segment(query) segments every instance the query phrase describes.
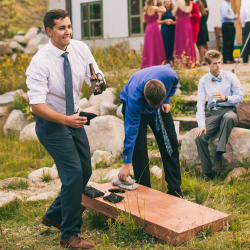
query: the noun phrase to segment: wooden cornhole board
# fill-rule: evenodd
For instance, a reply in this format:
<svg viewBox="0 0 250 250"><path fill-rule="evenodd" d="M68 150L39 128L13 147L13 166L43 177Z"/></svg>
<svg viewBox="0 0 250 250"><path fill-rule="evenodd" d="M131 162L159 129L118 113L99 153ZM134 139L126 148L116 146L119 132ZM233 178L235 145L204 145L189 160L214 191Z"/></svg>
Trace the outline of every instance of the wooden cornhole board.
<svg viewBox="0 0 250 250"><path fill-rule="evenodd" d="M140 185L138 189L133 191L125 191L125 193L116 193L125 197L125 199L118 203L114 204L104 201L102 197L95 198L91 198L83 194L82 197L82 205L112 218L116 218L122 211L126 213L131 213L136 223L141 225L141 218L144 219L146 233L147 233L157 238L164 240L173 245L180 245L196 235L203 229L209 226L213 227L214 231L218 231L222 229L230 219L230 215L221 212L183 199L178 198L144 186ZM103 184L93 185L93 187L105 193L105 196L110 194L109 190L120 189L109 183Z"/></svg>

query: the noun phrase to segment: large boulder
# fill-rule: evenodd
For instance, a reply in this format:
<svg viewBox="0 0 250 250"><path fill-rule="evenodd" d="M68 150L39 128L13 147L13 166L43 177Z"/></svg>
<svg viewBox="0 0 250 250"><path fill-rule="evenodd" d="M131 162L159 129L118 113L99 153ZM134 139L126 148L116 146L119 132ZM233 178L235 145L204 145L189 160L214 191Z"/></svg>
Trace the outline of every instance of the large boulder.
<svg viewBox="0 0 250 250"><path fill-rule="evenodd" d="M105 101L111 103L113 103L115 98L115 95L113 94L114 88L107 88L102 94L98 95L94 95L92 94L89 99L89 105L91 106L100 105L101 103L101 102Z"/></svg>
<svg viewBox="0 0 250 250"><path fill-rule="evenodd" d="M230 135L228 142L226 146L226 153L222 155L222 169L226 170L230 170L236 167L237 164L245 158L249 156L250 146L250 130L241 128L234 127ZM198 128L195 128L190 131L186 133L182 141L181 148L181 152L182 158L186 160L187 166L191 167L196 166L201 164L197 149L195 140L196 138L195 133ZM210 153L210 157L212 162L214 161L214 157L219 138L218 140L219 133L211 137L209 141L209 146L208 146Z"/></svg>
<svg viewBox="0 0 250 250"><path fill-rule="evenodd" d="M14 133L18 133L18 134L22 131L24 127L28 125L29 122L28 121L25 115L19 110L13 110L9 116L3 128L3 131L5 135L13 134Z"/></svg>
<svg viewBox="0 0 250 250"><path fill-rule="evenodd" d="M85 110L84 109L89 107L89 104L87 99L86 98L82 98L79 102L79 111Z"/></svg>
<svg viewBox="0 0 250 250"><path fill-rule="evenodd" d="M92 156L91 159L91 164L94 169L96 165L97 164L102 162L103 163L107 163L105 164L110 165L115 161L115 157L109 152L100 150L96 150Z"/></svg>
<svg viewBox="0 0 250 250"><path fill-rule="evenodd" d="M6 42L0 41L0 55L8 54L12 54L13 51L12 51L11 47L10 47L8 42Z"/></svg>
<svg viewBox="0 0 250 250"><path fill-rule="evenodd" d="M28 125L24 127L20 134L19 140L38 140L35 129L36 123L37 122L33 122Z"/></svg>
<svg viewBox="0 0 250 250"><path fill-rule="evenodd" d="M16 194L12 192L5 193L0 191L0 207L1 207L17 199L20 199L20 197Z"/></svg>
<svg viewBox="0 0 250 250"><path fill-rule="evenodd" d="M25 47L21 46L17 41L14 41L10 42L9 46L16 51L20 52L24 52L25 51Z"/></svg>
<svg viewBox="0 0 250 250"><path fill-rule="evenodd" d="M0 117L5 117L9 115L9 112L8 107L0 107Z"/></svg>
<svg viewBox="0 0 250 250"><path fill-rule="evenodd" d="M10 177L12 178L8 178L4 180L0 180L0 187L7 187L11 184L17 184L22 181L23 182L27 182L28 184L29 185L30 185L30 181L28 179L19 177Z"/></svg>
<svg viewBox="0 0 250 250"><path fill-rule="evenodd" d="M17 35L12 38L19 43L25 44L28 42L25 40L25 36L19 35Z"/></svg>
<svg viewBox="0 0 250 250"><path fill-rule="evenodd" d="M45 44L49 42L49 37L46 35L41 33L40 32L37 36L29 40L26 46L26 50L27 48L30 52L31 53L35 53L38 49L38 45L43 44Z"/></svg>
<svg viewBox="0 0 250 250"><path fill-rule="evenodd" d="M101 116L104 115L115 115L116 113L116 109L117 111L118 106L110 102L104 101L102 102L101 102L100 106Z"/></svg>
<svg viewBox="0 0 250 250"><path fill-rule="evenodd" d="M50 191L51 192L46 192L38 194L39 195L32 196L28 198L27 197L27 201L33 201L46 200L51 197L54 198L58 195L56 192Z"/></svg>
<svg viewBox="0 0 250 250"><path fill-rule="evenodd" d="M37 36L38 30L38 28L36 27L31 27L28 32L27 32L25 36L24 43L28 43L28 41Z"/></svg>
<svg viewBox="0 0 250 250"><path fill-rule="evenodd" d="M123 118L122 109L123 104L122 104L117 108L116 113L116 115L121 118Z"/></svg>
<svg viewBox="0 0 250 250"><path fill-rule="evenodd" d="M80 108L80 111L88 112L89 113L93 113L97 115L98 116L100 116L100 107L98 105L94 105L96 106L93 106L86 108L82 110Z"/></svg>
<svg viewBox="0 0 250 250"><path fill-rule="evenodd" d="M14 100L16 95L19 94L17 95L22 95L24 93L22 89L18 89L18 90L10 92L8 92L2 95L0 95L0 106L6 106L7 104L11 104Z"/></svg>
<svg viewBox="0 0 250 250"><path fill-rule="evenodd" d="M241 167L237 168L236 168L229 172L225 180L225 182L230 182L232 178L233 179L236 178L247 173L247 170L245 168Z"/></svg>
<svg viewBox="0 0 250 250"><path fill-rule="evenodd" d="M54 179L58 178L58 174L57 170L56 170L52 168L46 167L42 167L44 168L41 168L32 172L28 175L28 179L34 182L40 182L44 181L42 180L44 175L48 175L49 174L52 179Z"/></svg>
<svg viewBox="0 0 250 250"><path fill-rule="evenodd" d="M108 116L100 116L95 118L91 120L90 126L85 126L85 128L89 141L91 153L95 152L97 150L101 150L111 152L115 157L119 155L122 150L123 146L124 134L124 122L118 118L114 116L106 115Z"/></svg>

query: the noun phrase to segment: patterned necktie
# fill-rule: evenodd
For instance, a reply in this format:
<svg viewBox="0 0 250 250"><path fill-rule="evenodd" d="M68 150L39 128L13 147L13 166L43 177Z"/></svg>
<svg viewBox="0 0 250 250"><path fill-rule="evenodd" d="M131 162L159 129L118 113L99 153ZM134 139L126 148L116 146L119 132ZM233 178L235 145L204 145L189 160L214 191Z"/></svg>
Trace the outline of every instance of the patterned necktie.
<svg viewBox="0 0 250 250"><path fill-rule="evenodd" d="M72 76L71 69L69 60L68 59L68 52L65 52L60 56L64 57L64 62L63 66L64 70L65 88L66 107L66 115L68 115L69 116L74 114L74 102L73 93Z"/></svg>
<svg viewBox="0 0 250 250"><path fill-rule="evenodd" d="M217 77L213 77L212 79L212 82L216 81L221 82L222 78L221 76Z"/></svg>
<svg viewBox="0 0 250 250"><path fill-rule="evenodd" d="M161 114L161 107L160 107L158 108L157 109L155 119L156 125L156 129L159 133L160 130L162 130L163 137L166 148L167 151L170 156L172 155L173 151L172 147L170 143L170 141L164 126L163 120Z"/></svg>

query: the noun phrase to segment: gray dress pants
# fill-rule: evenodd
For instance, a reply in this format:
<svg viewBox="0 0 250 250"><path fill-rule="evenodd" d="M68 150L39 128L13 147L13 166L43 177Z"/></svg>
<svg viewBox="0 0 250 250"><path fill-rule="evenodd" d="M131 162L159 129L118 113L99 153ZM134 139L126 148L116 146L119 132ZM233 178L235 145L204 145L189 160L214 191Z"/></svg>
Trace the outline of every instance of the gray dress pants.
<svg viewBox="0 0 250 250"><path fill-rule="evenodd" d="M206 113L206 134L202 133L202 135L196 138L196 143L198 151L201 161L201 172L205 174L209 173L213 173L212 167L212 163L210 159L210 154L208 148L208 142L210 137L214 135L219 131L219 140L216 151L219 151L225 154L226 150L226 144L233 128L237 124L238 120L238 116L236 111L236 107L221 107L217 110L211 110Z"/></svg>

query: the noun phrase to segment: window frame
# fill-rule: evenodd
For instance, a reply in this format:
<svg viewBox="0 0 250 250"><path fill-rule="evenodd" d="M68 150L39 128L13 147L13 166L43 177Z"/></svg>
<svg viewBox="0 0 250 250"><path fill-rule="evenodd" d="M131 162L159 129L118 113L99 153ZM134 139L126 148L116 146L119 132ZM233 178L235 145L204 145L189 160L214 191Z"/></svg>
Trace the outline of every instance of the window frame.
<svg viewBox="0 0 250 250"><path fill-rule="evenodd" d="M81 39L84 40L88 40L99 39L103 38L103 6L102 1L96 1L92 2L89 2L81 3ZM91 19L90 21L90 7L94 5L95 4L100 4L100 19ZM96 22L96 21L100 21L101 23L101 35L99 36L91 36L91 23ZM87 19L85 20L83 20L83 6L86 6L87 8ZM88 29L87 33L88 35L84 37L84 30L83 32L84 25L82 24L87 23L87 27Z"/></svg>
<svg viewBox="0 0 250 250"><path fill-rule="evenodd" d="M144 35L146 26L146 24L144 24L142 19L143 11L144 4L145 0L138 0L139 2L140 14L135 15L131 15L131 0L128 0L128 16L129 36L132 37L136 37ZM139 17L140 19L140 28L141 32L139 33L132 33L132 24L131 19L134 17Z"/></svg>

